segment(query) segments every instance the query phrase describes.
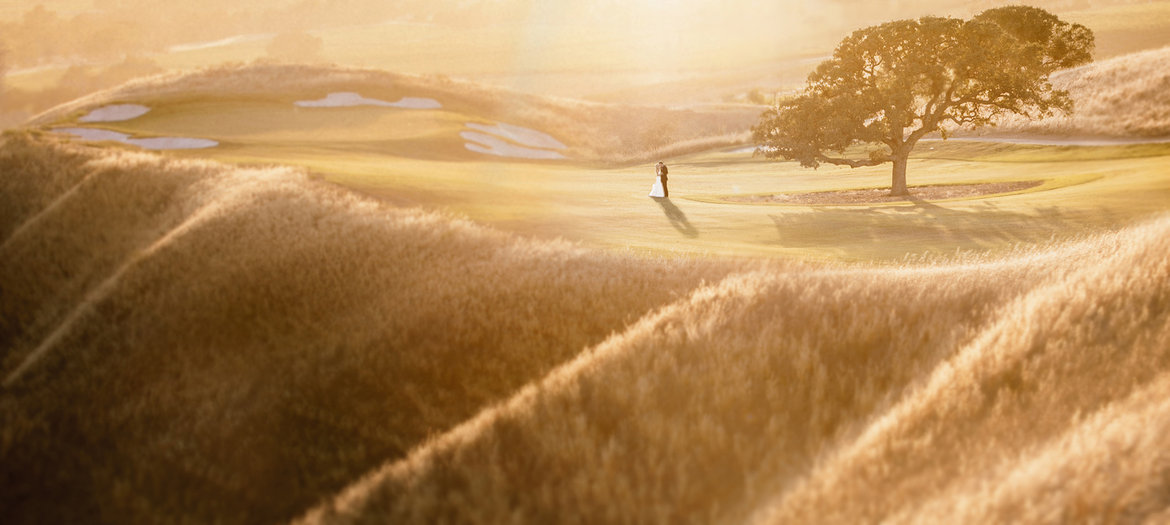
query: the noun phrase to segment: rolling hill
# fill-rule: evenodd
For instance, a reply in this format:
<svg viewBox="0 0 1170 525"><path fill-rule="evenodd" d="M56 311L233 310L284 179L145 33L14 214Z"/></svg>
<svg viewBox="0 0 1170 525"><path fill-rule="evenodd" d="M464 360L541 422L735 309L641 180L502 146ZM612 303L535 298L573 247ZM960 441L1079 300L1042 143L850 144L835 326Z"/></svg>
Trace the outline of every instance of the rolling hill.
<svg viewBox="0 0 1170 525"><path fill-rule="evenodd" d="M4 386L0 398L0 503L9 522L267 522L287 520L369 470L464 420L660 306L748 264L707 260L672 260L591 253L564 243L530 241L436 214L389 207L284 168L241 169L199 161L169 160L146 154L105 152L15 134L5 137L0 158L5 213L0 228L0 363Z"/></svg>
<svg viewBox="0 0 1170 525"><path fill-rule="evenodd" d="M143 79L60 106L0 138L0 504L6 523L577 523L1158 522L1170 518L1170 461L1163 443L1170 424L1170 144L1048 145L963 141L924 143L911 161L910 184L1028 183L1024 189L968 197L879 203L777 204L767 197L883 186L889 168L812 170L755 159L739 148L759 108L737 105L672 108L586 102L533 95L448 78L343 67L254 64L222 66ZM1069 119L1004 125L996 133L1148 139L1167 135L1165 48L1106 60L1056 76L1083 110ZM670 163L672 200L648 200L648 159Z"/></svg>
<svg viewBox="0 0 1170 525"><path fill-rule="evenodd" d="M605 164L630 162L743 142L759 111L751 106L728 106L679 109L594 103L526 94L444 77L397 74L379 70L343 67L257 64L210 67L189 73L177 73L145 78L62 105L32 119L30 126L65 125L104 105L133 102L154 109L143 117L124 123L109 122L102 128L144 135L196 136L219 139L224 145L270 150L275 147L361 149L399 157L432 160L465 160L482 158L465 148L458 132L468 123L493 124L497 122L533 129L558 138L568 146L563 154L582 163ZM435 100L439 107L420 108L409 117L393 110L377 114L365 107L312 107L303 104L348 92L362 98L393 103L404 98Z"/></svg>
<svg viewBox="0 0 1170 525"><path fill-rule="evenodd" d="M1165 210L1170 181L1164 167L1170 144L1124 144L1107 147L1006 145L959 142L923 143L911 158L910 183L940 185L1002 183L1031 185L1032 189L942 203L900 203L812 207L753 203L753 198L827 190L879 188L889 183L889 167L803 169L792 163L768 162L734 147L757 116L750 105L675 109L581 102L529 95L458 81L349 68L306 66L251 65L214 68L195 73L146 79L57 108L34 121L41 130L85 130L138 144L186 138L216 144L212 148L168 151L171 157L208 158L241 166L290 165L308 170L312 175L392 204L453 213L506 231L548 240L563 238L594 247L668 253L787 256L806 258L897 261L908 254L992 251L1122 227ZM672 200L664 203L646 200L654 160L665 159L672 168ZM148 111L124 120L94 122L92 115L127 105ZM1104 111L1124 114L1122 97Z"/></svg>
<svg viewBox="0 0 1170 525"><path fill-rule="evenodd" d="M1055 88L1068 91L1075 104L1072 115L1060 115L1033 121L1017 117L1006 119L996 128L985 129L984 134L997 134L1008 133L1020 136L1093 137L1123 139L1170 139L1170 47L1163 47L1119 56L1054 74L1051 81Z"/></svg>
<svg viewBox="0 0 1170 525"><path fill-rule="evenodd" d="M525 238L436 213L391 206L338 188L294 168L244 167L69 144L33 133L8 133L0 150L0 321L0 485L0 503L11 523L71 522L234 523L693 521L1111 521L1155 519L1170 506L1164 486L1167 461L1160 441L1170 423L1166 402L1170 316L1170 220L1163 215L1120 230L992 254L888 264L771 263L588 250L563 242Z"/></svg>
<svg viewBox="0 0 1170 525"><path fill-rule="evenodd" d="M900 268L740 274L694 292L556 370L507 401L359 481L299 523L561 522L758 523L1124 522L1163 518L1170 505L1166 490L1167 456L1161 442L1170 421L1168 358L1170 343L1170 221L1165 218L1112 235L999 259Z"/></svg>

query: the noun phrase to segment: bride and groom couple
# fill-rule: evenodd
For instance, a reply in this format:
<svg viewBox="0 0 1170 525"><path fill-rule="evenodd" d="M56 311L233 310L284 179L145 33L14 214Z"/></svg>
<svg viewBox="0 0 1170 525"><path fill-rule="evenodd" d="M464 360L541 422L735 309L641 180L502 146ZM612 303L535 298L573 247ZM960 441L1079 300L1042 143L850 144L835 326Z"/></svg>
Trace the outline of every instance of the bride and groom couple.
<svg viewBox="0 0 1170 525"><path fill-rule="evenodd" d="M656 198L667 198L669 194L667 185L668 175L668 168L663 162L659 161L655 166L656 178L648 196Z"/></svg>

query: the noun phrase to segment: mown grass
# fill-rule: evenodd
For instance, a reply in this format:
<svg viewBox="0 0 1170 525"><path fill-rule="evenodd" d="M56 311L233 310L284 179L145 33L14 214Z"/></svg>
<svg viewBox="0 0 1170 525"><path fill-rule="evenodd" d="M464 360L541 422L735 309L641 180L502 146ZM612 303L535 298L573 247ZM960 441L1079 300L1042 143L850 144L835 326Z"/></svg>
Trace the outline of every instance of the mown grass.
<svg viewBox="0 0 1170 525"><path fill-rule="evenodd" d="M713 110L708 114L574 102L522 95L469 84L365 70L288 66L227 67L130 85L43 115L40 123L69 123L88 109L110 102L139 102L155 108L144 117L104 127L141 135L196 136L221 140L221 147L173 155L205 157L245 165L287 164L303 167L327 180L396 204L440 209L514 232L546 238L562 237L610 249L671 253L742 255L791 255L805 258L896 261L910 254L999 250L1120 227L1166 209L1170 180L1164 168L1170 145L1052 146L966 142L923 142L915 151L909 173L910 184L961 184L1038 179L1048 181L1037 191L967 200L850 207L729 204L720 196L884 187L889 184L888 166L858 169L827 167L811 170L711 148L734 141L732 122L740 110ZM489 158L467 150L459 134L465 123L497 120L545 131L569 145L567 162L542 162ZM436 111L353 108L295 108L294 101L319 98L331 91L358 91L366 96L394 100L407 96L433 96L445 106ZM649 164L662 158L672 167L672 199L659 203L645 198L653 172ZM656 149L655 118L671 120L695 138Z"/></svg>
<svg viewBox="0 0 1170 525"><path fill-rule="evenodd" d="M764 205L722 202L720 196L885 187L889 182L888 168L803 170L794 164L752 160L745 154L706 153L671 159L671 200L661 203L645 198L653 174L650 164L609 170L567 165L409 161L388 161L381 155L281 149L270 153L257 150L225 154L222 159L239 162L287 162L305 166L342 185L398 203L441 207L519 233L549 237L561 236L610 249L632 249L659 252L741 255L786 255L828 259L897 261L908 254L952 253L956 250L1003 251L1015 245L1037 243L1115 228L1165 210L1170 194L1170 179L1164 169L1170 145L1148 146L1139 151L1120 148L1109 154L1099 148L1009 147L990 154L963 143L933 159L927 152L910 163L910 179L913 184L973 183L1039 179L1047 182L1033 191L985 198L934 202L919 201L888 205L819 206ZM1085 159L1080 162L1064 161L1065 156Z"/></svg>

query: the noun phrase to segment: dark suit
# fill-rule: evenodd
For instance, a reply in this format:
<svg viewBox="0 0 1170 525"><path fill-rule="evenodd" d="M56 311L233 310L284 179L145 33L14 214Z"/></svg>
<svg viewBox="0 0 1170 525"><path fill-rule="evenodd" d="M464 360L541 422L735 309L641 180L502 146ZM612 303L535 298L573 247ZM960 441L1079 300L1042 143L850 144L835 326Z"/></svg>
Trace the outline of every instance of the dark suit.
<svg viewBox="0 0 1170 525"><path fill-rule="evenodd" d="M656 173L660 180L662 185L663 191L663 196L668 198L669 194L667 185L668 177L668 169L665 164L659 163L656 167Z"/></svg>

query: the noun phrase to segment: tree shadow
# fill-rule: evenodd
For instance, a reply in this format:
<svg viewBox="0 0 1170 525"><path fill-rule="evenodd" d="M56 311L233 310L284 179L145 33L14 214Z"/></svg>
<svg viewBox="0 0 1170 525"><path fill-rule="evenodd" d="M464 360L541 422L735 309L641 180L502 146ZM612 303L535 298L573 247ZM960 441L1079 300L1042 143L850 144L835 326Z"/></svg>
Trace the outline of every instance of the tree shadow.
<svg viewBox="0 0 1170 525"><path fill-rule="evenodd" d="M910 197L905 205L879 206L861 208L813 207L805 211L770 215L778 234L777 245L796 248L850 247L850 251L881 253L893 249L907 252L952 252L957 249L976 250L1015 245L1046 243L1056 239L1073 237L1108 230L1125 222L1123 214L1103 208L1091 209L1067 209L1054 206L1034 208L1030 210L1004 209L991 202L984 202L974 207L950 208Z"/></svg>
<svg viewBox="0 0 1170 525"><path fill-rule="evenodd" d="M652 197L652 199L660 205L671 224L674 228L687 237L694 238L698 236L698 231L688 220L685 214L676 205L672 203L668 197Z"/></svg>

